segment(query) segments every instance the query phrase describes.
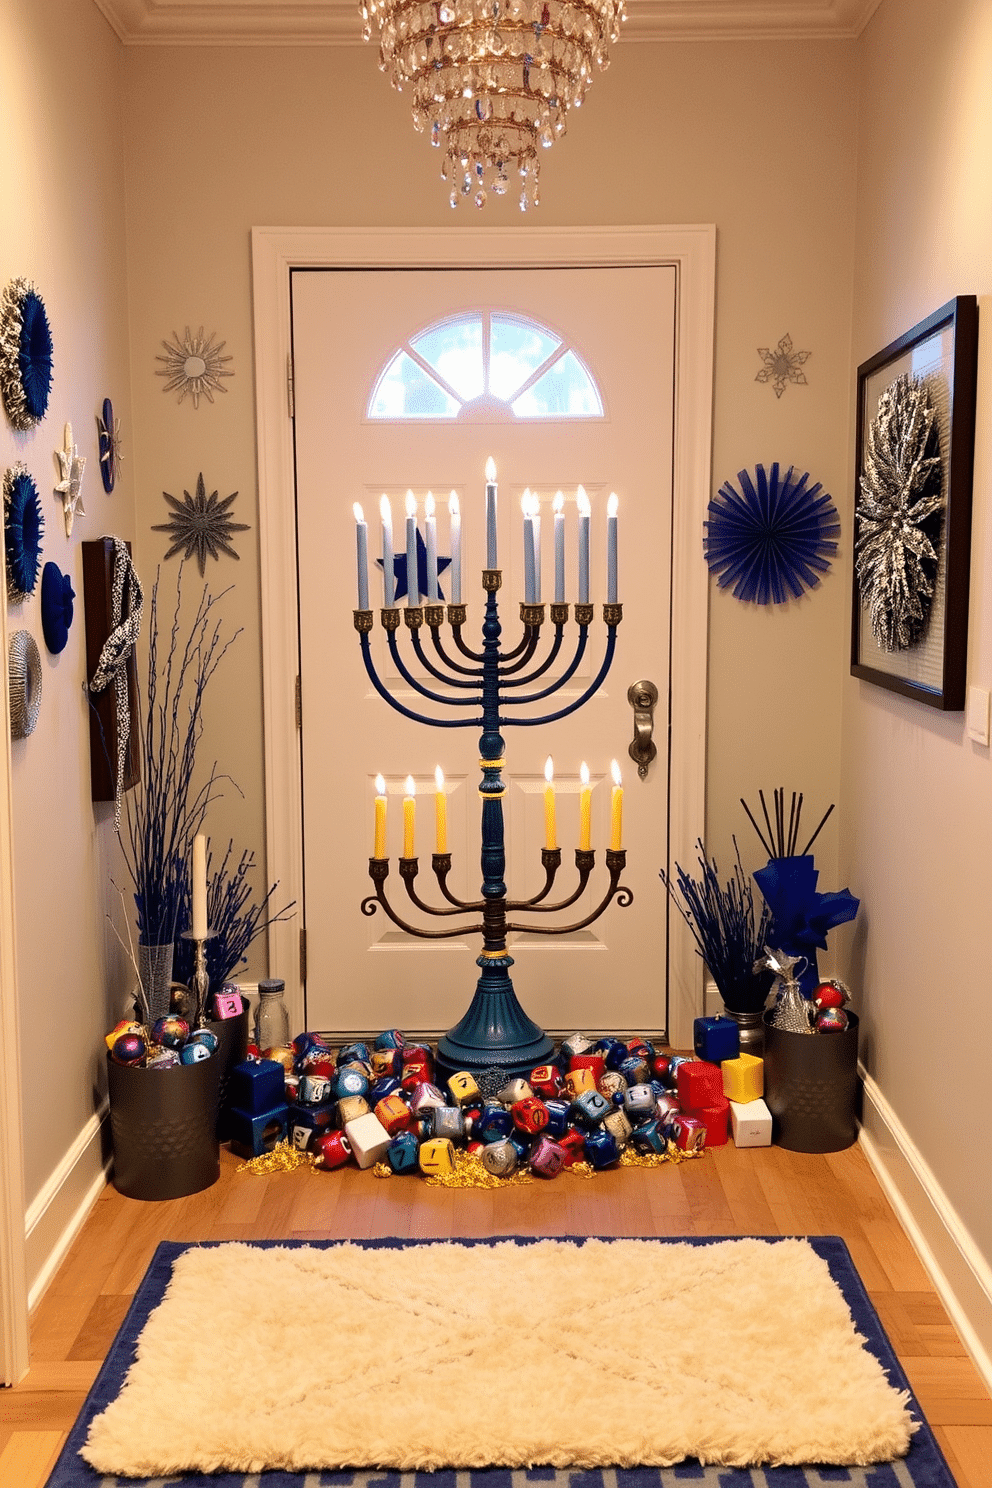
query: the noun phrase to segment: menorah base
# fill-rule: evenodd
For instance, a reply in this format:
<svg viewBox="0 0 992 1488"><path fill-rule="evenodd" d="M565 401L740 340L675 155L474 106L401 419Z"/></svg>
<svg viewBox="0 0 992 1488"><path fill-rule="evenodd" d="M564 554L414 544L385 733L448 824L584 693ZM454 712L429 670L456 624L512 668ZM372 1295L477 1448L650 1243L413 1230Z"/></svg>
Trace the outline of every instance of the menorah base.
<svg viewBox="0 0 992 1488"><path fill-rule="evenodd" d="M445 1081L457 1072L468 1071L474 1075L484 1095L494 1095L499 1087L512 1078L525 1077L537 1066L549 1062L554 1052L553 1041L524 1011L517 999L509 973L512 959L508 954L495 957L481 955L477 963L482 969L472 1002L464 1016L438 1043L436 1064L439 1080Z"/></svg>

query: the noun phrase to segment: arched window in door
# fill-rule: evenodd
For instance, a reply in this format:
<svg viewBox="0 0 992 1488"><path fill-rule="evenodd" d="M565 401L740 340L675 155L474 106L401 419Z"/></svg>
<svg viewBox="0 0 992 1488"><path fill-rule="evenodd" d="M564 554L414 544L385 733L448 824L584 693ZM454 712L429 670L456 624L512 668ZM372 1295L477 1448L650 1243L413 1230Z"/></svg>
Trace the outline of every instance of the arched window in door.
<svg viewBox="0 0 992 1488"><path fill-rule="evenodd" d="M414 334L396 351L377 378L367 407L367 418L379 421L426 420L468 420L483 421L599 419L604 417L603 399L589 370L574 348L553 330L532 319L504 312L474 311L445 318Z"/></svg>

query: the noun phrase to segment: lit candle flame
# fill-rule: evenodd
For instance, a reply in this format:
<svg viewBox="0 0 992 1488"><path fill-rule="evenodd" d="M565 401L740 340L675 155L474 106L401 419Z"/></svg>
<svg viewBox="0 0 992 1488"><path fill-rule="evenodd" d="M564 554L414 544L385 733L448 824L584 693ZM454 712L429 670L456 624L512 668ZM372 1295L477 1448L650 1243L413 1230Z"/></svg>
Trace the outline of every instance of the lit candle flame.
<svg viewBox="0 0 992 1488"><path fill-rule="evenodd" d="M611 773L614 785L619 787L622 783L621 772L617 761L614 759L611 764Z"/></svg>
<svg viewBox="0 0 992 1488"><path fill-rule="evenodd" d="M405 783L405 792L407 796L412 797L416 795L416 787L414 779L412 776L408 776Z"/></svg>
<svg viewBox="0 0 992 1488"><path fill-rule="evenodd" d="M425 517L432 518L435 516L435 500L432 493L429 490L425 497Z"/></svg>
<svg viewBox="0 0 992 1488"><path fill-rule="evenodd" d="M577 506L580 516L591 516L591 503L584 487L580 485L577 489L576 500Z"/></svg>
<svg viewBox="0 0 992 1488"><path fill-rule="evenodd" d="M356 502L353 506L353 511L356 522L364 522L364 515L362 506Z"/></svg>
<svg viewBox="0 0 992 1488"><path fill-rule="evenodd" d="M387 496L383 494L380 499L380 514L383 521L391 526L391 506Z"/></svg>
<svg viewBox="0 0 992 1488"><path fill-rule="evenodd" d="M607 506L607 513L608 517L616 517L618 513L618 509L619 503L617 494L615 492L610 494Z"/></svg>
<svg viewBox="0 0 992 1488"><path fill-rule="evenodd" d="M495 482L496 478L496 466L492 456L489 456L486 461L485 472L486 481L491 484Z"/></svg>
<svg viewBox="0 0 992 1488"><path fill-rule="evenodd" d="M381 774L377 774L375 781L375 787L378 795L383 796L386 794L386 784L384 778Z"/></svg>
<svg viewBox="0 0 992 1488"><path fill-rule="evenodd" d="M563 493L561 490L557 491L553 500L553 510L556 515L563 512L565 500Z"/></svg>
<svg viewBox="0 0 992 1488"><path fill-rule="evenodd" d="M408 490L405 499L405 508L407 518L415 517L417 513L417 502L412 490Z"/></svg>
<svg viewBox="0 0 992 1488"><path fill-rule="evenodd" d="M587 764L583 761L580 766L580 781L583 786L588 786L590 782L590 772Z"/></svg>
<svg viewBox="0 0 992 1488"><path fill-rule="evenodd" d="M457 517L460 513L460 506L458 497L456 492L453 489L450 493L448 501L449 515Z"/></svg>
<svg viewBox="0 0 992 1488"><path fill-rule="evenodd" d="M544 769L544 774L546 782L550 785L553 780L553 760L551 756L548 756Z"/></svg>
<svg viewBox="0 0 992 1488"><path fill-rule="evenodd" d="M435 769L435 775L436 789L439 791L443 791L445 782L443 772L439 764Z"/></svg>

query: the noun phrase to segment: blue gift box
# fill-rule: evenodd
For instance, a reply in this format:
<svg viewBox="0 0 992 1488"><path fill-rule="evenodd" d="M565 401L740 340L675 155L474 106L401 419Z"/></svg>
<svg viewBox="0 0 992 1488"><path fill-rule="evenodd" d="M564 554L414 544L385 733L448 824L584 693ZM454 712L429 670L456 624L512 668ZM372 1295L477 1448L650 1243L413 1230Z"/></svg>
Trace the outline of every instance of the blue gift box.
<svg viewBox="0 0 992 1488"><path fill-rule="evenodd" d="M287 1139L287 1105L283 1103L269 1110L255 1113L232 1107L228 1113L228 1123L229 1138L232 1149L244 1156L255 1157L273 1149L277 1144Z"/></svg>
<svg viewBox="0 0 992 1488"><path fill-rule="evenodd" d="M313 1106L304 1106L292 1101L287 1108L287 1129L289 1142L300 1150L307 1150L311 1143L314 1134L330 1129L334 1119L334 1107L332 1103Z"/></svg>
<svg viewBox="0 0 992 1488"><path fill-rule="evenodd" d="M708 1017L704 1016L694 1019L694 1049L699 1058L710 1063L718 1064L725 1060L738 1058L740 1051L739 1026L732 1020L720 1016Z"/></svg>
<svg viewBox="0 0 992 1488"><path fill-rule="evenodd" d="M255 1060L249 1059L235 1066L230 1075L226 1095L227 1104L249 1114L265 1112L285 1101L285 1071L283 1065L273 1060Z"/></svg>

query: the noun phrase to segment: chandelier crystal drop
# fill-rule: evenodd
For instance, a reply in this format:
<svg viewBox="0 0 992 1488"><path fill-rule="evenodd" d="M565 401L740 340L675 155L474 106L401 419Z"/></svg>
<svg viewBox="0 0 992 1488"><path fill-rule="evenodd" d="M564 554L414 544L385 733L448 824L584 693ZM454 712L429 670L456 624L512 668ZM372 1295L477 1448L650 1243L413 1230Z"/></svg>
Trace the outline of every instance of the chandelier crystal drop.
<svg viewBox="0 0 992 1488"><path fill-rule="evenodd" d="M360 0L365 41L379 28L380 68L398 91L411 88L414 129L429 134L432 146L444 150L442 178L449 182L451 207L466 197L482 208L490 192L503 196L509 189L513 171L520 175L520 210L539 203L539 148L548 148L565 132L567 110L580 106L595 71L609 66L608 47L616 41L625 16L623 0L422 0Z"/></svg>

